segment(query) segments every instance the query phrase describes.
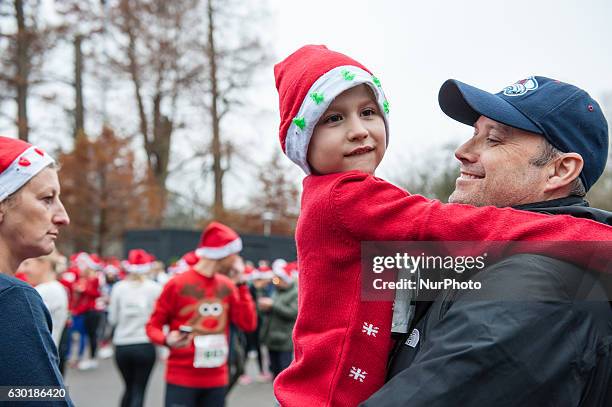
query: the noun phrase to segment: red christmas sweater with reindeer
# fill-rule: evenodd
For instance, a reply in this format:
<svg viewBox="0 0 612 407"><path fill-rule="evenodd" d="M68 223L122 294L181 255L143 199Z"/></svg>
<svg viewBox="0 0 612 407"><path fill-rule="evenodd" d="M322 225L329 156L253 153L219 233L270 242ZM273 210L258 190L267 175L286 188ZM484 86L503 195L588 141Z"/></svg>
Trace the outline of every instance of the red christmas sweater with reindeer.
<svg viewBox="0 0 612 407"><path fill-rule="evenodd" d="M391 345L392 302L361 301L361 241L476 241L472 246L476 253L488 252L490 260L523 251L550 255L550 248L532 241L573 241L572 245L552 254L561 259L603 271L609 271L610 254L592 243L579 245L574 241L591 241L608 242L612 241L612 228L592 221L557 215L553 216L491 207L478 208L460 204L445 204L409 193L378 178L356 171L321 176L305 177L301 208L296 235L300 275L299 280L298 315L293 334L295 358L291 365L278 376L274 383L275 394L282 407L353 407L365 400L384 384L387 362ZM510 241L523 240L532 242L521 246L493 244L489 241Z"/></svg>
<svg viewBox="0 0 612 407"><path fill-rule="evenodd" d="M193 328L194 340L185 348L171 348L167 362L166 381L175 385L198 388L220 387L228 385L228 366L225 358L219 359L218 355L210 355L211 351L219 348L219 341L205 342L209 339L219 339L229 341L229 329L230 323L247 332L255 331L257 320L255 306L247 286L243 285L238 287L228 278L222 275L216 274L208 278L191 269L174 277L168 281L156 303L155 308L146 326L146 333L154 344L165 345L164 325L168 325L171 330L178 330L181 325L188 325ZM201 358L205 353L208 358L203 363Z"/></svg>

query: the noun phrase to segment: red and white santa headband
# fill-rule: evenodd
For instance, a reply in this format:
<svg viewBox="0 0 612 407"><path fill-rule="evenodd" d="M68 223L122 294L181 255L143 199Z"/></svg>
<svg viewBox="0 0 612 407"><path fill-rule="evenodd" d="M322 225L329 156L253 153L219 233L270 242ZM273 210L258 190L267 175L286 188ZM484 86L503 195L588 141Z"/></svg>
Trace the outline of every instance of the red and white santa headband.
<svg viewBox="0 0 612 407"><path fill-rule="evenodd" d="M42 170L56 161L42 150L24 141L0 136L0 203L17 191Z"/></svg>

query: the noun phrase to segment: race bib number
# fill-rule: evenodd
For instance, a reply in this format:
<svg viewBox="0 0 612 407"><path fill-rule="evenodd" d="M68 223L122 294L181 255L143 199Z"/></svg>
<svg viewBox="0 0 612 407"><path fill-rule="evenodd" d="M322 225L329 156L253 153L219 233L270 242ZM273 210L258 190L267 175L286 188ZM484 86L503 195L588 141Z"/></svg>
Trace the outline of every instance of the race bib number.
<svg viewBox="0 0 612 407"><path fill-rule="evenodd" d="M213 335L201 335L194 337L195 352L194 357L194 367L199 368L213 368L222 366L226 363L229 351L227 339L225 334L215 334Z"/></svg>

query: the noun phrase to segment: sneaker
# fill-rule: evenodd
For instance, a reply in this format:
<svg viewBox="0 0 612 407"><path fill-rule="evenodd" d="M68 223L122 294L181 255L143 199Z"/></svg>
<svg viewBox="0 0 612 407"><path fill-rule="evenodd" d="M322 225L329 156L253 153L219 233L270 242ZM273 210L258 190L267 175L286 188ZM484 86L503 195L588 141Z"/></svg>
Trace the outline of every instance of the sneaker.
<svg viewBox="0 0 612 407"><path fill-rule="evenodd" d="M256 378L256 381L260 383L266 383L271 382L273 377L271 373L265 372L267 373L258 374Z"/></svg>
<svg viewBox="0 0 612 407"><path fill-rule="evenodd" d="M78 369L81 370L88 370L95 369L99 366L97 360L83 360L78 363Z"/></svg>
<svg viewBox="0 0 612 407"><path fill-rule="evenodd" d="M243 375L238 378L238 383L241 385L248 385L252 383L252 380L250 376L246 374Z"/></svg>
<svg viewBox="0 0 612 407"><path fill-rule="evenodd" d="M113 356L114 354L113 348L110 346L106 346L101 348L100 349L98 352L98 356L102 359L107 359Z"/></svg>

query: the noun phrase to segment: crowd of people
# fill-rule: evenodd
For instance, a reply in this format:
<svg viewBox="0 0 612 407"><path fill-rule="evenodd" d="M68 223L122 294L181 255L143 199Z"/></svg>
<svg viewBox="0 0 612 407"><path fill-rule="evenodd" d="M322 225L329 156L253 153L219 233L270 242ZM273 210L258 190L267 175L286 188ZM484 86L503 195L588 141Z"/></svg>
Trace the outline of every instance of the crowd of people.
<svg viewBox="0 0 612 407"><path fill-rule="evenodd" d="M280 136L282 150L306 173L296 234L300 276L295 263L244 264L240 236L226 225L211 221L202 233L198 246L165 271L145 250L132 250L125 261L103 261L93 254L77 253L68 262L52 250L60 228L70 223L60 200L56 166L46 152L21 141L2 139L0 198L0 309L12 318L0 318L2 361L0 384L64 386L60 370L73 365L82 369L95 368L99 344L113 326L116 363L125 383L122 406L142 405L148 377L155 362L155 345L167 348L165 402L167 406L223 406L227 392L236 382L247 383L253 379L244 374L245 352L257 354L260 381L273 378L276 401L284 407L323 406L590 406L609 406L612 399L612 310L605 287L609 273L612 214L589 206L584 196L605 170L609 142L607 122L597 102L587 92L573 85L541 76L526 77L494 95L456 80L445 81L439 92L439 107L450 117L474 128L473 136L454 152L461 170L448 204L413 194L374 176L389 143L389 105L379 79L356 60L322 46L308 45L299 49L274 67L281 113ZM361 299L363 243L372 241L470 241L472 251L489 254L487 267L457 277L479 281L482 290L443 289L427 302L416 292L395 291L395 301ZM465 255L464 249L441 243L436 248L448 257ZM16 270L38 289L11 276ZM269 367L261 354L264 344L269 354ZM74 346L78 355L68 360Z"/></svg>
<svg viewBox="0 0 612 407"><path fill-rule="evenodd" d="M169 356L164 346L174 349L183 343L167 337L172 328L178 328L177 338L182 340L192 333L209 334L213 332L227 335L230 346L227 350L231 365L219 370L219 378L202 377L197 368L188 368L183 377L169 367L170 382L177 376L177 383L204 388L219 387L224 400L229 383L249 384L253 379L244 371L249 355L256 356L259 373L255 379L260 382L271 382L292 360L292 345L291 336L297 313L297 263L276 259L271 266L269 260L259 260L257 266L239 257L234 258L232 264L219 272L247 287L250 296L244 296L246 312L228 314L236 316L229 319L206 295L203 303L196 303L189 312L184 312L179 323L168 317L164 304L167 294L157 303L164 285L174 286L176 277L188 273L199 262L196 252L191 251L167 267L152 254L140 249L130 250L127 260L121 261L114 257L102 259L96 254L80 252L67 258L56 251L51 254L22 261L15 276L33 286L41 296L51 316L53 323L52 337L59 351L61 373L65 376L67 368L82 370L97 369L99 359L113 356L125 386L121 406L143 406L149 377L158 358L173 364L175 355ZM249 316L250 298L256 309L256 324L243 318ZM211 320L202 321L200 326L196 323L200 317L215 316L220 325L210 328ZM208 309L201 308L204 304L211 304ZM265 356L262 346L268 351Z"/></svg>

